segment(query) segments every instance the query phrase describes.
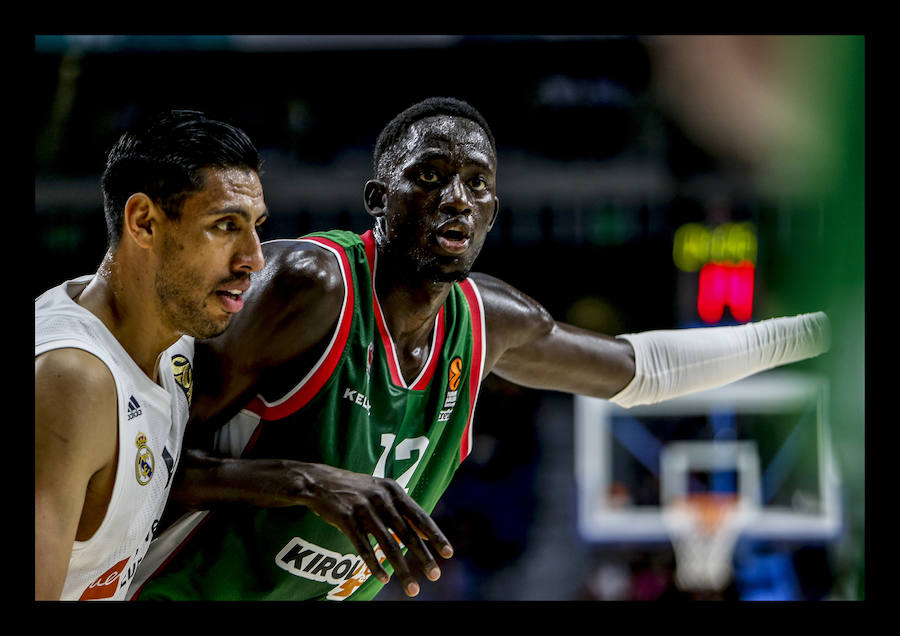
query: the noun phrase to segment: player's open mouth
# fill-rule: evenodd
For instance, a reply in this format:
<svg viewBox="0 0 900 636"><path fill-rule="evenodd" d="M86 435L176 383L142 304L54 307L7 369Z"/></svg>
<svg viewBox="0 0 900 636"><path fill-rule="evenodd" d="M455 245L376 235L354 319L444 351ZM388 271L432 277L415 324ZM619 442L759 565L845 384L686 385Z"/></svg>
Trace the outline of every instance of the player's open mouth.
<svg viewBox="0 0 900 636"><path fill-rule="evenodd" d="M439 247L444 251L450 254L459 254L464 252L468 249L470 242L470 228L464 223L457 221L450 221L439 227L435 234L436 240Z"/></svg>
<svg viewBox="0 0 900 636"><path fill-rule="evenodd" d="M226 311L230 313L236 313L242 309L244 303L242 295L243 295L243 290L237 289L228 289L226 290L218 290L216 293L223 305Z"/></svg>

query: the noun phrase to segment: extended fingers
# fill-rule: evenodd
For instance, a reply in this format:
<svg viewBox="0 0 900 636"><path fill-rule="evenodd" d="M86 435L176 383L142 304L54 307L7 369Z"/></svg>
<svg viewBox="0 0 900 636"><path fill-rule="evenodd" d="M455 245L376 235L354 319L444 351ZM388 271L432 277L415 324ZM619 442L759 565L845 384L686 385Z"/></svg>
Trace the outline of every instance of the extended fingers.
<svg viewBox="0 0 900 636"><path fill-rule="evenodd" d="M428 541L435 547L440 555L445 558L451 558L453 555L453 548L449 541L436 524L425 512L418 508L418 511L409 511L403 515L405 520L421 539Z"/></svg>

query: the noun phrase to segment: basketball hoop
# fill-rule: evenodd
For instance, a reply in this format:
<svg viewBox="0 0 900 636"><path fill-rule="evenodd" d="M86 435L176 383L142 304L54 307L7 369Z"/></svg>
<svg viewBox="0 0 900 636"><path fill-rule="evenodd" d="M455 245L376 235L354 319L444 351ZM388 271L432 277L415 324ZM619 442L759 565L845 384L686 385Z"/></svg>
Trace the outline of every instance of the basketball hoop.
<svg viewBox="0 0 900 636"><path fill-rule="evenodd" d="M673 499L663 507L663 520L670 537L675 555L675 581L678 588L687 591L720 591L726 588L731 579L732 571L732 558L735 546L749 515L749 508L744 505L736 493L721 493L706 492L691 494Z"/></svg>

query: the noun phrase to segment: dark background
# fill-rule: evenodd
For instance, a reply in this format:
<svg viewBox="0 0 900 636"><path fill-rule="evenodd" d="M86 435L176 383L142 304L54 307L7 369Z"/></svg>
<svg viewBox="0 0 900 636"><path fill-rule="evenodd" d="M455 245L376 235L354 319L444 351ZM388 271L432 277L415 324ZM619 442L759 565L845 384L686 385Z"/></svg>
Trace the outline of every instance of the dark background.
<svg viewBox="0 0 900 636"><path fill-rule="evenodd" d="M42 257L34 261L33 296L66 279L95 271L106 249L99 181L107 149L140 115L170 107L198 109L242 127L256 143L264 159L263 185L270 213L262 239L336 228L364 231L371 225L361 200L377 132L400 110L429 95L452 96L471 102L488 119L498 144L501 215L475 268L500 277L540 301L558 319L612 334L701 325L696 309L697 274L679 271L672 261L673 234L681 224L750 221L759 237L753 320L825 309L831 317L837 345L827 357L801 365L829 376L833 384L833 422L848 505L845 534L835 545L791 552L802 581L795 598L864 598L864 245L863 234L864 40L860 37L763 38L748 47L757 78L799 69L802 90L789 96L798 126L781 128L780 140L814 120L814 140L757 149L746 142L766 139L766 121L753 100L740 101L746 112L724 103L719 112L756 121L760 129L733 144L713 126L717 96L668 63L678 58L660 38L609 36L178 36L40 35L35 37L32 90L35 122L35 238ZM489 377L476 414L474 449L434 515L458 549L439 584L424 583L421 598L506 600L600 598L681 598L671 585L671 558L663 553L609 554L581 540L575 527L571 396L526 390ZM616 594L592 584L600 564L616 562L627 583ZM677 68L702 70L717 60L713 51ZM777 97L782 84L759 82ZM403 598L392 584L382 597ZM680 90L664 89L673 75Z"/></svg>

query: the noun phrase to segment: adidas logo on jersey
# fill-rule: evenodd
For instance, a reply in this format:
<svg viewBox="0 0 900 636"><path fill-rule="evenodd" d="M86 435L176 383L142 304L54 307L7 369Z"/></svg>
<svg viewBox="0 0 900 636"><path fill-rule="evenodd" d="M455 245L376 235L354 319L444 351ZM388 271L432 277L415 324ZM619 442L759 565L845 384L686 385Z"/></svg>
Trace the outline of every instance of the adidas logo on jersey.
<svg viewBox="0 0 900 636"><path fill-rule="evenodd" d="M128 401L127 412L127 419L131 420L141 415L142 411L140 406L133 394Z"/></svg>

